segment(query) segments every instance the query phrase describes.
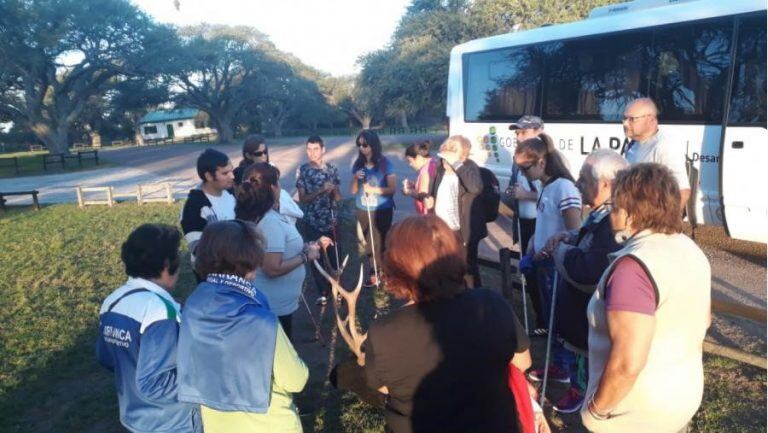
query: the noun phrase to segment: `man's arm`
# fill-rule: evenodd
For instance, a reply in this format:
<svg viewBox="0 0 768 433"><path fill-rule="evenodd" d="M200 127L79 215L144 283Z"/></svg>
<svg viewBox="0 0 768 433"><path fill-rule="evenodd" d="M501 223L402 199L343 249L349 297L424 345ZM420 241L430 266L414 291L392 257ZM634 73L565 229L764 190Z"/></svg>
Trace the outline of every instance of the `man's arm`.
<svg viewBox="0 0 768 433"><path fill-rule="evenodd" d="M330 193L336 194L338 191L338 187L334 187L334 189L329 192L326 188L321 188L316 191L312 193L307 193L304 188L299 187L301 188L297 188L300 203L309 203L313 201L321 195L323 194Z"/></svg>

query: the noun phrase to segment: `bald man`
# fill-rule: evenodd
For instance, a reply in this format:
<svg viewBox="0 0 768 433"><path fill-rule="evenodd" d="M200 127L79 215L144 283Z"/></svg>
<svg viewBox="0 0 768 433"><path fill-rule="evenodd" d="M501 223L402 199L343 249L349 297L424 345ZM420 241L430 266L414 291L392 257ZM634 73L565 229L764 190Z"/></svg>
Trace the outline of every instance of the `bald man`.
<svg viewBox="0 0 768 433"><path fill-rule="evenodd" d="M682 147L665 140L658 129L658 110L654 102L649 98L639 98L630 103L624 112L623 123L625 134L631 141L625 156L628 162L633 165L644 162L652 162L664 165L670 169L678 183L681 197L681 209L684 208L690 196L691 191L686 169L685 153Z"/></svg>

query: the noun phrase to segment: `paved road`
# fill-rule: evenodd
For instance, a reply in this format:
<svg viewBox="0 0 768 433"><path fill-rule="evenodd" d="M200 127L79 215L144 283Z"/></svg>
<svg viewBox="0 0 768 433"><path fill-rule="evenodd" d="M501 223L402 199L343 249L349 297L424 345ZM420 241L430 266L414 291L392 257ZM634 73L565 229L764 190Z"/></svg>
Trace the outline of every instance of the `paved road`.
<svg viewBox="0 0 768 433"><path fill-rule="evenodd" d="M105 160L116 163L117 167L81 172L0 180L0 191L39 189L41 203L75 202L75 185L92 186L114 186L119 193L135 190L136 184L171 182L176 198L184 198L187 191L199 182L195 169L195 158L206 146L197 144L105 150L99 154ZM709 258L712 266L714 297L766 309L766 245L733 240L725 236L722 228L706 227L697 231L697 241ZM710 339L761 354L766 354L766 335L765 324L757 324L716 314ZM295 189L295 174L298 166L306 160L303 141L286 139L270 148L271 161L282 171L281 185L292 193ZM350 166L357 152L351 137L329 137L327 141L327 159L341 168L342 191L347 193L351 175ZM402 148L398 143L408 143L421 137L398 136L394 137L384 136L382 140L388 157L392 160L399 181L406 177L413 178L415 174L404 161ZM491 228L491 233L481 248L481 257L497 258L498 248L513 244L509 235L511 228L505 219ZM397 194L395 219L401 218L414 210L410 198ZM241 159L239 145L216 146L237 162ZM27 198L10 198L9 204L27 202ZM443 137L432 136L433 142L439 142Z"/></svg>

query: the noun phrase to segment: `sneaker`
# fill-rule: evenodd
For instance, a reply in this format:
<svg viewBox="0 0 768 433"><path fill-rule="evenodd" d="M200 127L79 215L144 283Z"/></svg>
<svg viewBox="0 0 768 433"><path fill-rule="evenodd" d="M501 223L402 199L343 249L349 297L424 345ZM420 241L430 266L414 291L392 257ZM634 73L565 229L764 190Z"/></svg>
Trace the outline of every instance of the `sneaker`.
<svg viewBox="0 0 768 433"><path fill-rule="evenodd" d="M559 399L553 407L555 411L562 413L572 413L580 411L582 404L584 400L584 396L577 390L573 387L570 387L567 391L565 395Z"/></svg>
<svg viewBox="0 0 768 433"><path fill-rule="evenodd" d="M548 380L566 384L570 383L570 376L568 372L554 365L550 365L548 373ZM528 377L533 381L538 382L542 381L544 377L544 370L542 369L532 370L532 371L528 373Z"/></svg>
<svg viewBox="0 0 768 433"><path fill-rule="evenodd" d="M327 305L327 301L328 301L327 297L323 295L322 295L318 297L316 301L316 305L323 306Z"/></svg>

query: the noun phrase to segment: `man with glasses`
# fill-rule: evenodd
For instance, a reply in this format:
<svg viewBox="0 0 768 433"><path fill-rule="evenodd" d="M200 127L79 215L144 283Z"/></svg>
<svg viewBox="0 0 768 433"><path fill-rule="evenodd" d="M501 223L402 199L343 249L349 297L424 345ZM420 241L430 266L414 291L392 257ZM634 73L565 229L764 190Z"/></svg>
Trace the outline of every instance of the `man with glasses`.
<svg viewBox="0 0 768 433"><path fill-rule="evenodd" d="M525 175L525 168L513 163L509 185L502 197L503 202L515 211L513 223L513 239L520 245L521 256L525 254L528 249L528 244L535 230L537 213L536 204L542 188L541 182L537 180L531 182ZM514 131L517 143L536 137L543 133L544 125L541 118L533 115L524 115L516 122L509 126L510 130ZM539 292L535 286L536 278L532 276L527 280L532 301L536 315L536 325L531 335L538 336L546 335L547 325L544 319L543 305L539 296ZM517 221L519 221L519 234Z"/></svg>
<svg viewBox="0 0 768 433"><path fill-rule="evenodd" d="M680 191L681 209L685 207L691 193L686 167L685 152L681 147L664 139L658 128L658 110L654 102L649 98L639 98L630 103L624 112L623 123L625 135L632 140L625 155L628 162L632 165L645 162L654 162L664 165L670 169L678 183Z"/></svg>

